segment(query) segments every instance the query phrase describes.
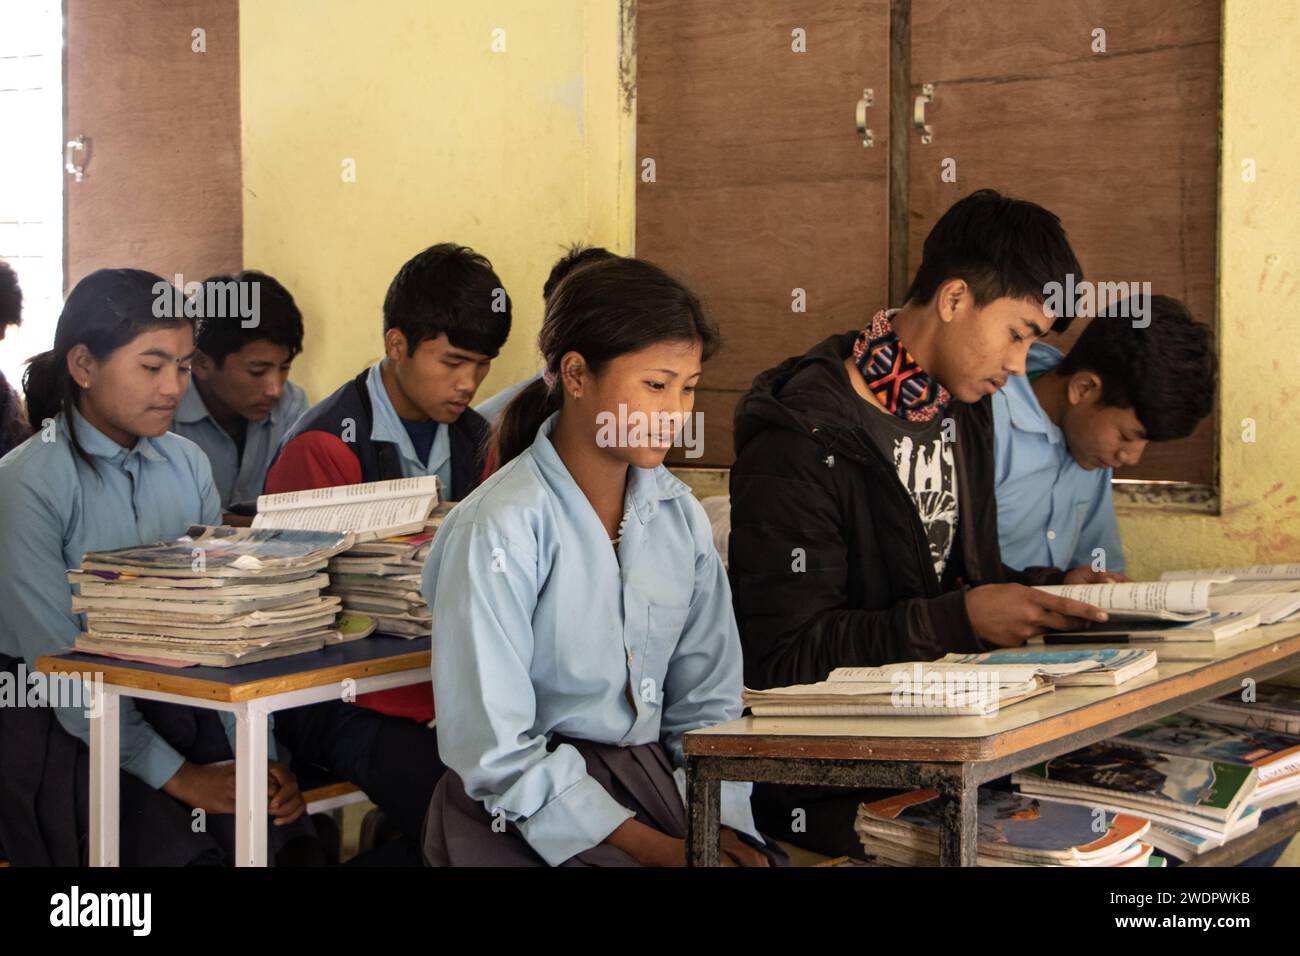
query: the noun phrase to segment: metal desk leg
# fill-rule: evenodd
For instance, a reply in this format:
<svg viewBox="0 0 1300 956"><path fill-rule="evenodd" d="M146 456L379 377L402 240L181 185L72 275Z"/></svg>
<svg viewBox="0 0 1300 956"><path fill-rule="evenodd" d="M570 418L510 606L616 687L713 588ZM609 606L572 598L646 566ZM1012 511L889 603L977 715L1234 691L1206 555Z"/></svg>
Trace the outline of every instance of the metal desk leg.
<svg viewBox="0 0 1300 956"><path fill-rule="evenodd" d="M719 853L720 833L720 791L721 781L700 774L701 758L686 756L685 761L688 817L687 822L687 862L689 866L716 867L720 865Z"/></svg>
<svg viewBox="0 0 1300 956"><path fill-rule="evenodd" d="M119 836L120 814L119 799L120 747L120 698L115 688L100 685L97 711L89 717L89 864L96 867L119 867Z"/></svg>
<svg viewBox="0 0 1300 956"><path fill-rule="evenodd" d="M940 865L945 866L977 866L978 814L978 787L963 773L940 787Z"/></svg>
<svg viewBox="0 0 1300 956"><path fill-rule="evenodd" d="M254 700L243 703L236 712L236 809L235 866L263 866L267 864L268 819L266 811L267 803L268 759L268 731L267 712L261 701Z"/></svg>

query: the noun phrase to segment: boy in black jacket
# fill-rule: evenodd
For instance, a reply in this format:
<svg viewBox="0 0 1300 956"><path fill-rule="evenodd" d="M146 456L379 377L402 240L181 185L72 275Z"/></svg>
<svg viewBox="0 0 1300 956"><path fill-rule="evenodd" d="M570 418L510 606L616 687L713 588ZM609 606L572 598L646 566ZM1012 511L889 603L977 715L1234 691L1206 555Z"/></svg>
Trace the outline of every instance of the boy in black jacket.
<svg viewBox="0 0 1300 956"><path fill-rule="evenodd" d="M761 688L822 681L835 667L881 665L1019 645L1032 635L1105 617L1089 605L1039 592L1027 585L1108 581L1117 577L1085 568L1012 570L1001 562L996 516L991 397L1013 374L1023 374L1029 344L1069 325L1070 316L1051 316L1043 306L1052 282L1081 281L1081 269L1056 216L1036 205L980 189L948 209L926 239L922 260L902 309L877 312L863 331L840 334L758 376L735 410L736 460L731 473L730 577L745 658L746 686ZM862 855L852 824L862 791L759 785L753 801L760 828L825 853Z"/></svg>

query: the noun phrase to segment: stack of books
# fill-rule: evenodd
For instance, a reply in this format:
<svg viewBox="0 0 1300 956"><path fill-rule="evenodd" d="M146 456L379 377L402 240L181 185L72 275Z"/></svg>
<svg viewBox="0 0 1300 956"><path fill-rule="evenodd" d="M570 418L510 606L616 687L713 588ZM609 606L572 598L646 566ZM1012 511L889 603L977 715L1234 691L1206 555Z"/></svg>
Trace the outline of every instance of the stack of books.
<svg viewBox="0 0 1300 956"><path fill-rule="evenodd" d="M348 532L354 545L329 561L329 594L339 599L345 612L372 618L379 633L410 638L431 635L432 615L420 592L421 572L435 533L452 504L441 501L437 476L426 476L263 496L258 501L258 515L253 527L324 529Z"/></svg>
<svg viewBox="0 0 1300 956"><path fill-rule="evenodd" d="M323 572L330 558L351 545L347 534L198 526L171 542L85 554L81 566L67 575L80 592L73 596L72 611L85 614L85 629L73 646L80 651L181 666L198 664L225 667L310 651L343 639L337 621L340 599L322 594L329 580Z"/></svg>
<svg viewBox="0 0 1300 956"><path fill-rule="evenodd" d="M744 689L741 700L755 717L834 716L891 716L904 717L963 716L991 717L1004 707L1053 691L1052 677L1082 671L1092 665L1085 663L1009 665L991 668L981 664L938 662L913 662L875 667L835 668L824 682L760 690Z"/></svg>
<svg viewBox="0 0 1300 956"><path fill-rule="evenodd" d="M1259 822L1259 809L1253 805L1259 783L1259 772L1255 767L1187 754L1168 753L1112 738L1012 774L1012 781L1022 794L1046 801L1145 817L1153 823L1148 840L1158 849L1185 859L1176 845L1185 836L1201 840L1203 849L1210 849L1256 828Z"/></svg>
<svg viewBox="0 0 1300 956"><path fill-rule="evenodd" d="M393 636L414 637L430 635L432 616L420 590L423 565L432 545L434 534L451 507L450 503L440 503L422 529L417 533L387 537L356 545L329 563L330 593L341 598L344 610L374 617L379 632Z"/></svg>
<svg viewBox="0 0 1300 956"><path fill-rule="evenodd" d="M1212 722L1242 728L1268 730L1280 733L1300 736L1300 687L1268 683L1256 685L1251 691L1233 692L1221 698L1196 705L1184 712Z"/></svg>
<svg viewBox="0 0 1300 956"><path fill-rule="evenodd" d="M1122 813L1094 812L1086 807L1040 801L1022 794L981 788L978 795L977 861L979 866L1136 867L1164 864L1162 858L1152 856L1153 845L1145 839L1152 825L1143 817ZM933 866L939 864L939 799L935 790L915 790L859 806L855 827L866 854L873 862L895 866Z"/></svg>
<svg viewBox="0 0 1300 956"><path fill-rule="evenodd" d="M1145 641L1212 642L1235 636L1260 625L1262 620L1256 607L1216 608L1210 604L1215 587L1232 582L1227 574L1202 578L1137 582L1040 586L1038 590L1091 604L1108 612L1108 622L1090 624L1083 629L1052 632L1029 639L1031 644L1119 643Z"/></svg>
<svg viewBox="0 0 1300 956"><path fill-rule="evenodd" d="M1044 668L1057 687L1076 686L1118 686L1155 669L1158 660L1156 650L1133 648L1108 649L1089 648L1072 650L1033 650L1011 649L975 654L963 654L951 653L940 659L940 663L975 664L995 669L1011 666L1038 666ZM1077 670L1064 670L1061 665L1077 665Z"/></svg>
<svg viewBox="0 0 1300 956"><path fill-rule="evenodd" d="M1257 772L1258 783L1249 803L1262 810L1300 801L1300 736L1259 729L1251 730L1208 721L1188 713L1179 713L1148 723L1116 737L1116 741L1169 754L1179 754L1251 768Z"/></svg>

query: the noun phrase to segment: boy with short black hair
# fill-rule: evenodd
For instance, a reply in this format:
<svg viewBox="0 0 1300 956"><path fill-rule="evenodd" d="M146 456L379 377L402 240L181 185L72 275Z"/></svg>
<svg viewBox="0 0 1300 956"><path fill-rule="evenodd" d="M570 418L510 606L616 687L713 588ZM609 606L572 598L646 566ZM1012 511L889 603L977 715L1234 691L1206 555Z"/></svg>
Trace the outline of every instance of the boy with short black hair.
<svg viewBox="0 0 1300 956"><path fill-rule="evenodd" d="M304 390L287 380L293 361L302 351L304 332L302 315L289 291L276 278L255 270L207 278L192 298L197 313L191 388L185 390L171 430L197 443L210 461L224 512L241 506L250 510L263 490L267 470L285 434L308 407ZM246 318L242 306L253 305Z"/></svg>
<svg viewBox="0 0 1300 956"><path fill-rule="evenodd" d="M487 423L468 406L509 334L512 303L488 260L468 247L444 243L429 247L404 264L390 284L383 306L384 357L306 412L285 439L269 473L265 489L272 493L435 474L442 478L445 498L459 501L477 486L484 470Z"/></svg>
<svg viewBox="0 0 1300 956"><path fill-rule="evenodd" d="M1070 322L1045 312L1046 287L1082 271L1056 216L1036 205L982 189L952 206L929 232L918 271L901 309L877 311L862 330L836 335L757 377L735 412L736 461L731 473L730 575L745 659L746 686L760 688L821 681L836 667L933 660L949 652L974 652L1021 644L1033 634L1104 617L1098 609L1038 591L1026 585L1107 580L1087 568L1011 570L1002 563L997 543L991 396L1023 368L1030 343ZM862 855L852 824L862 791L759 785L753 798L760 829L824 853Z"/></svg>
<svg viewBox="0 0 1300 956"><path fill-rule="evenodd" d="M404 264L390 285L383 306L384 357L308 411L286 437L268 475L266 491L272 493L433 474L441 476L445 498L460 501L480 483L485 467L488 426L468 405L510 332L511 302L488 259L469 248L445 242L426 249ZM415 846L435 784L445 769L438 755L431 684L425 683L357 697L357 706L337 700L277 713L276 734L300 762L358 784L383 811L387 823L401 834L411 865L420 860Z"/></svg>
<svg viewBox="0 0 1300 956"><path fill-rule="evenodd" d="M1085 564L1123 574L1125 563L1110 490L1114 468L1138 464L1148 443L1185 438L1212 411L1217 365L1210 329L1194 320L1181 301L1156 294L1142 310L1133 299L1116 305L1087 326L1067 355L1047 343L1035 342L1029 350L1026 377L1014 376L992 401L996 438L996 484L999 538L1004 562L1016 569L1040 564L1064 568Z"/></svg>

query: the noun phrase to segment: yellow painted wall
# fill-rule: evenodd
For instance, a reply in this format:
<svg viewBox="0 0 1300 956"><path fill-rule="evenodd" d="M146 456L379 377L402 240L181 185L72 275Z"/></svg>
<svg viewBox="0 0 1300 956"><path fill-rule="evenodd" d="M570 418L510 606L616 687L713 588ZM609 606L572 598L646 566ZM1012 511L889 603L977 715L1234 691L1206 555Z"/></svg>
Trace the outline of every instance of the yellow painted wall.
<svg viewBox="0 0 1300 956"><path fill-rule="evenodd" d="M379 356L382 349L382 302L388 283L404 260L435 242L456 240L490 257L514 304L514 331L479 394L481 399L536 370L542 282L565 246L579 240L630 253L633 234L631 152L635 126L620 78L621 3L612 0L242 0L240 10L245 266L273 273L295 294L307 321L307 339L293 376L315 401ZM356 183L343 182L342 163L350 157L356 164ZM497 28L504 30L504 53L491 49Z"/></svg>
<svg viewBox="0 0 1300 956"><path fill-rule="evenodd" d="M1120 511L1120 526L1132 577L1151 577L1163 569L1300 560L1300 227L1300 129L1294 121L1298 76L1294 51L1300 47L1300 7L1290 3L1226 0L1224 28L1224 91L1219 254L1220 446L1222 515L1161 514L1152 510ZM1243 182L1242 161L1255 160L1256 181ZM1243 441L1243 419L1254 419L1255 441Z"/></svg>

